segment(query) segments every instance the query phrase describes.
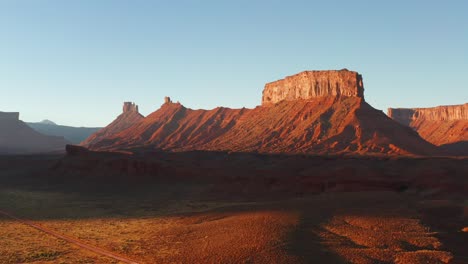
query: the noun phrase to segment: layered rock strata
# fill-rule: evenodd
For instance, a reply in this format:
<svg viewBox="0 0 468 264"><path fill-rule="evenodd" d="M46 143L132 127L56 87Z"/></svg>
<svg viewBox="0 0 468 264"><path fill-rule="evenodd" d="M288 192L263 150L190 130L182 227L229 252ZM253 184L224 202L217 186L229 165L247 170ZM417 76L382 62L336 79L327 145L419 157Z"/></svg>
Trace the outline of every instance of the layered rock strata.
<svg viewBox="0 0 468 264"><path fill-rule="evenodd" d="M451 152L457 155L468 155L468 102L462 105L441 106L430 108L388 108L388 116L400 123L408 126L415 130L421 137L435 145L442 146L442 148Z"/></svg>
<svg viewBox="0 0 468 264"><path fill-rule="evenodd" d="M289 101L304 99L311 99L321 97L327 97L331 96L338 97L355 97L364 98L364 90L362 76L356 72L344 69L337 71L305 71L295 75L286 77L287 78L266 84L263 92L262 101L262 105L266 106L274 104L284 100Z"/></svg>
<svg viewBox="0 0 468 264"><path fill-rule="evenodd" d="M413 154L432 155L438 151L435 146L425 141L410 128L393 121L380 111L373 108L364 101L362 77L356 72L342 70L338 71L308 71L265 85L262 106L251 109L232 109L220 107L210 110L192 110L178 103L172 103L168 97L161 108L125 129L107 136L100 137L88 142L88 146L93 150L119 150L142 151L153 150L176 151L190 151L194 150L239 152L339 154L344 153L367 154Z"/></svg>
<svg viewBox="0 0 468 264"><path fill-rule="evenodd" d="M388 116L397 121L403 124L408 125L417 120L420 119L435 121L447 121L464 120L468 120L468 102L462 105L440 106L429 108L388 108Z"/></svg>

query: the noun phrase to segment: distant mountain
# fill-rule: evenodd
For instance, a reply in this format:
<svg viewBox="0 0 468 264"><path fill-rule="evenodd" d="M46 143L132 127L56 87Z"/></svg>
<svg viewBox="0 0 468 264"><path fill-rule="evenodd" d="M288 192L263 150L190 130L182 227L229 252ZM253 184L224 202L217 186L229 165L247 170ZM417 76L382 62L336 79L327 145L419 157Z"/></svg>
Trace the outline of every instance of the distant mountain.
<svg viewBox="0 0 468 264"><path fill-rule="evenodd" d="M65 151L65 145L71 143L62 137L44 135L36 131L27 125L23 121L19 120L19 113L15 112L11 113L5 112L0 112L0 154L25 154L48 153L60 153Z"/></svg>
<svg viewBox="0 0 468 264"><path fill-rule="evenodd" d="M136 123L142 120L145 117L138 112L138 107L135 103L129 102L124 102L123 108L123 112L110 124L104 128L101 129L87 138L87 139L80 144L84 146L89 146L106 138L118 133L119 132L126 129Z"/></svg>
<svg viewBox="0 0 468 264"><path fill-rule="evenodd" d="M375 109L365 102L362 78L358 73L346 70L338 71L307 71L267 84L263 92L262 105L252 109L232 109L220 107L212 110L195 110L189 109L178 103L172 103L168 98L161 108L131 125L124 129L115 130L111 133L87 140L87 147L94 150L146 150L189 151L194 150L275 153L339 154L350 153L357 154L438 155L438 148L424 140L413 130L392 120L381 111Z"/></svg>
<svg viewBox="0 0 468 264"><path fill-rule="evenodd" d="M55 125L58 125L56 123L50 120L46 119L45 119L40 122L38 123L42 124Z"/></svg>
<svg viewBox="0 0 468 264"><path fill-rule="evenodd" d="M25 123L30 127L39 132L46 135L63 137L67 140L74 144L78 144L87 138L92 134L101 129L102 128L96 127L75 127L58 125L54 122L46 119L40 122L31 122Z"/></svg>

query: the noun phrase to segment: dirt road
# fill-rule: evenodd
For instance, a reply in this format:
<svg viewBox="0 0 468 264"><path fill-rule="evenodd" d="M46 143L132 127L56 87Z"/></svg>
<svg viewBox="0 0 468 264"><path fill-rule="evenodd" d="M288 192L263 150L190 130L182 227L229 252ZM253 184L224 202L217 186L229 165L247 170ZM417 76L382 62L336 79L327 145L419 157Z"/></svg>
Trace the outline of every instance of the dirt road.
<svg viewBox="0 0 468 264"><path fill-rule="evenodd" d="M77 239L61 234L49 229L35 223L29 220L19 218L15 216L10 213L0 210L0 214L12 219L50 235L68 242L98 254L109 257L124 263L133 264L138 264L140 263L128 258L109 251L83 242Z"/></svg>

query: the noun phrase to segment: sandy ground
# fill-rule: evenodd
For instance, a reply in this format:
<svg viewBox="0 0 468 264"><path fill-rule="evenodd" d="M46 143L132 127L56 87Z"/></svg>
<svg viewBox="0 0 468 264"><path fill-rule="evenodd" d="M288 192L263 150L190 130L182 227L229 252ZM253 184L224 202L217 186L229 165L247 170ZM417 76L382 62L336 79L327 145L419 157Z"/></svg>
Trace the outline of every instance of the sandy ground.
<svg viewBox="0 0 468 264"><path fill-rule="evenodd" d="M45 182L42 178L21 177L31 169L10 166L8 170L0 171L0 208L29 219L57 232L73 237L85 242L134 259L141 263L468 263L466 251L468 233L462 231L468 224L468 201L462 196L424 190L409 189L398 191L366 191L350 192L330 189L323 192L294 195L271 195L253 199L251 194L244 197L237 195L219 195L219 188L209 183L189 183L157 182L143 185L113 186L95 186L86 188L88 181L79 187ZM117 263L115 261L80 248L9 219L2 217L0 221L0 263Z"/></svg>

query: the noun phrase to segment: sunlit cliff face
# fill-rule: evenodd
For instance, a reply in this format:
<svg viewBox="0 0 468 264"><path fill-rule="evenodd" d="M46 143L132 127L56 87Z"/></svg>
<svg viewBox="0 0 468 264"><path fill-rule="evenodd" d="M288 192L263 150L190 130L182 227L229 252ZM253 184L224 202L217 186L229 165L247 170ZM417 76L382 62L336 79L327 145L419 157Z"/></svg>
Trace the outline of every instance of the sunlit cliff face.
<svg viewBox="0 0 468 264"><path fill-rule="evenodd" d="M356 72L345 70L341 70L337 71L307 71L273 82L266 84L263 92L262 103L265 106L277 103L284 100L291 101L301 99L311 99L321 97L333 96L334 97L364 97L364 89L361 75Z"/></svg>
<svg viewBox="0 0 468 264"><path fill-rule="evenodd" d="M441 106L430 108L388 108L388 116L394 120L402 124L413 128L421 137L435 145L446 145L451 144L448 147L456 151L460 155L466 155L466 144L468 141L468 103L461 105Z"/></svg>
<svg viewBox="0 0 468 264"><path fill-rule="evenodd" d="M403 124L408 124L418 119L422 119L436 121L445 121L464 120L468 120L468 103L461 105L441 106L429 108L389 108L388 113L389 117Z"/></svg>

